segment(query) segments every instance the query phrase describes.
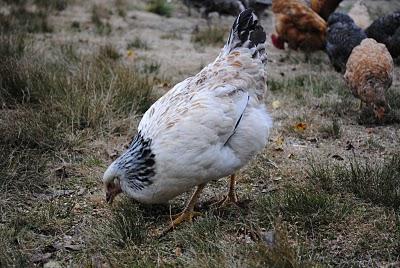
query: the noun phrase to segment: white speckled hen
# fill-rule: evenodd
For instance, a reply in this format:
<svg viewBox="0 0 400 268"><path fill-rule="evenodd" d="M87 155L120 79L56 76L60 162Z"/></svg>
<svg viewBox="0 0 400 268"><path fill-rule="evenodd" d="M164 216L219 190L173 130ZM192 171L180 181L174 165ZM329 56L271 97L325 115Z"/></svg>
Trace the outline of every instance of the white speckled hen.
<svg viewBox="0 0 400 268"><path fill-rule="evenodd" d="M124 192L130 197L142 203L163 203L195 187L197 189L181 214L172 223L172 227L186 220L191 220L194 214L193 209L201 191L208 182L231 175L230 188L226 201L236 202L234 173L244 166L259 152L265 147L272 124L271 118L266 110L264 96L266 88L266 61L265 44L266 36L255 15L251 10L245 10L236 18L226 44L215 61L207 66L196 75L185 80L177 85L152 105L144 115L138 127L138 133L126 151L108 167L103 178L107 193L107 199L110 203L118 193Z"/></svg>

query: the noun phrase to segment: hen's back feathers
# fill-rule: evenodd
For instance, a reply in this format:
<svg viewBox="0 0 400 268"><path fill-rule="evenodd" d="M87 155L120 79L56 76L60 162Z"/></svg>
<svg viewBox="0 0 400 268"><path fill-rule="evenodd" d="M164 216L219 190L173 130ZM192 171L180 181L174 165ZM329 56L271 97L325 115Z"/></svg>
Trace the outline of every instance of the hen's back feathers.
<svg viewBox="0 0 400 268"><path fill-rule="evenodd" d="M400 56L400 11L391 14L380 18L376 20L366 29L366 33L368 37L376 40L377 42L385 44L393 58Z"/></svg>
<svg viewBox="0 0 400 268"><path fill-rule="evenodd" d="M336 12L329 17L327 35L326 52L328 55L330 60L336 71L341 72L345 71L346 64L349 57L354 47L355 47L361 43L361 41L367 37L361 28L357 26L354 22L348 15L341 13Z"/></svg>

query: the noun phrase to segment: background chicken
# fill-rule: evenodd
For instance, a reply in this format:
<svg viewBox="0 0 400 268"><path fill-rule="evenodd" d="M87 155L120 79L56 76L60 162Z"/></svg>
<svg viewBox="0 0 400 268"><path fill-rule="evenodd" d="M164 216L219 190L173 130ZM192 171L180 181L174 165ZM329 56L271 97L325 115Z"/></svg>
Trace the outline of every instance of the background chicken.
<svg viewBox="0 0 400 268"><path fill-rule="evenodd" d="M271 0L184 0L183 2L189 9L189 16L190 14L191 7L194 7L198 9L203 9L203 17L208 18L209 13L216 12L221 15L232 15L237 16L241 12L247 8L252 8L258 17L272 4Z"/></svg>
<svg viewBox="0 0 400 268"><path fill-rule="evenodd" d="M264 11L272 5L272 0L246 0L246 5L248 8L252 8L258 17L260 17L264 12Z"/></svg>
<svg viewBox="0 0 400 268"><path fill-rule="evenodd" d="M275 15L275 27L278 35L272 35L271 38L274 46L280 49L284 49L284 42L288 43L289 48L297 50L299 48L307 52L322 49L325 47L326 28L326 22L315 12L303 2L295 0L272 0L272 10Z"/></svg>
<svg viewBox="0 0 400 268"><path fill-rule="evenodd" d="M336 12L329 17L328 24L326 51L328 55L330 60L336 71L341 72L345 71L346 64L349 57L354 47L360 44L363 39L367 38L366 34L365 34L361 28L356 25L352 19L348 15L341 13Z"/></svg>
<svg viewBox="0 0 400 268"><path fill-rule="evenodd" d="M173 221L172 226L179 224L183 221L192 219L194 206L202 190L208 182L230 175L230 186L226 201L236 202L234 173L249 162L251 158L265 147L272 123L265 107L266 58L265 49L266 36L255 15L251 10L244 10L234 22L229 38L216 60L195 75L178 84L152 105L144 115L139 125L137 135L126 152L111 164L105 172L103 179L107 192L107 200L111 202L117 194L123 191L135 200L145 203L164 203L178 195L197 187L196 191L181 214Z"/></svg>
<svg viewBox="0 0 400 268"><path fill-rule="evenodd" d="M203 17L207 18L209 17L209 13L216 12L221 15L230 15L237 16L240 12L244 11L246 7L241 0L183 0L184 4L188 7L190 16L191 12L191 7L199 9L203 9L202 12Z"/></svg>
<svg viewBox="0 0 400 268"><path fill-rule="evenodd" d="M306 0L306 1L310 8L318 14L326 21L327 21L329 17L336 9L342 1L343 0Z"/></svg>
<svg viewBox="0 0 400 268"><path fill-rule="evenodd" d="M400 11L394 13L380 18L375 21L366 29L366 33L368 37L376 40L377 42L385 44L393 58L396 58L400 56Z"/></svg>
<svg viewBox="0 0 400 268"><path fill-rule="evenodd" d="M354 48L348 60L344 77L347 84L354 96L358 98L363 102L372 107L376 117L381 120L389 108L385 95L386 90L391 86L393 77L393 60L390 54L384 44L377 43L374 39L368 38L362 41L360 45Z"/></svg>
<svg viewBox="0 0 400 268"><path fill-rule="evenodd" d="M349 11L348 14L354 21L356 25L363 29L366 29L371 23L372 22L370 17L369 12L367 7L362 0L358 0L352 7Z"/></svg>

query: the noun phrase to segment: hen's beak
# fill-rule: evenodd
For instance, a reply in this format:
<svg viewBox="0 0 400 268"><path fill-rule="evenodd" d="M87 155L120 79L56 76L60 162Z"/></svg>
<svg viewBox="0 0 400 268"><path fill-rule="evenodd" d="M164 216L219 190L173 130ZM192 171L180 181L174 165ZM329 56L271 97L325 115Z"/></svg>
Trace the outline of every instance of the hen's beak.
<svg viewBox="0 0 400 268"><path fill-rule="evenodd" d="M122 190L119 183L120 182L114 183L113 182L106 185L106 202L110 204L112 204L112 203L114 199L118 194L122 192Z"/></svg>

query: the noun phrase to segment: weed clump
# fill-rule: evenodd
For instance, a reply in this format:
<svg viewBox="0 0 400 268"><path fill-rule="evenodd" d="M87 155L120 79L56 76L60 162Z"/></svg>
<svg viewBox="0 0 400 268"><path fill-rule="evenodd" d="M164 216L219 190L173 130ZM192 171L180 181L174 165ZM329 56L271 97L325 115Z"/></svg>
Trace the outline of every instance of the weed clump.
<svg viewBox="0 0 400 268"><path fill-rule="evenodd" d="M8 15L0 14L0 32L4 33L23 32L34 33L47 32L52 32L53 29L48 22L48 14L45 10L39 9L37 11L33 11L27 10L24 6L20 6L16 7L12 6Z"/></svg>
<svg viewBox="0 0 400 268"><path fill-rule="evenodd" d="M197 28L193 31L191 39L192 42L197 43L203 46L209 45L210 46L220 46L224 44L226 34L228 32L226 28L225 28L213 26L203 29L199 29Z"/></svg>
<svg viewBox="0 0 400 268"><path fill-rule="evenodd" d="M339 203L334 197L322 192L320 193L306 189L301 189L289 188L281 192L258 199L256 204L257 212L262 224L270 227L271 219L280 217L284 220L293 224L297 224L308 232L315 228L328 225L333 222L346 216L348 212L349 208L343 204Z"/></svg>
<svg viewBox="0 0 400 268"><path fill-rule="evenodd" d="M134 48L148 50L150 48L148 44L145 40L143 40L138 37L135 38L135 39L127 44L127 49L131 49Z"/></svg>
<svg viewBox="0 0 400 268"><path fill-rule="evenodd" d="M340 138L341 134L341 127L339 121L336 119L332 119L332 121L328 124L321 126L321 128L319 130L325 138L331 137L335 139L336 139Z"/></svg>
<svg viewBox="0 0 400 268"><path fill-rule="evenodd" d="M101 35L107 35L111 34L112 30L112 27L108 20L110 16L109 12L110 12L107 8L101 5L94 5L92 8L91 20L95 26L96 32L97 33Z"/></svg>
<svg viewBox="0 0 400 268"><path fill-rule="evenodd" d="M372 163L368 161L362 162L356 159L352 159L348 165L328 164L320 164L312 163L307 173L311 179L319 182L322 188L331 192L339 192L346 191L352 193L358 197L368 201L397 209L400 208L400 182L398 179L400 175L400 154L398 153L383 161Z"/></svg>
<svg viewBox="0 0 400 268"><path fill-rule="evenodd" d="M151 0L148 5L147 7L147 11L163 16L167 17L171 17L171 16L173 9L171 5L165 0Z"/></svg>

